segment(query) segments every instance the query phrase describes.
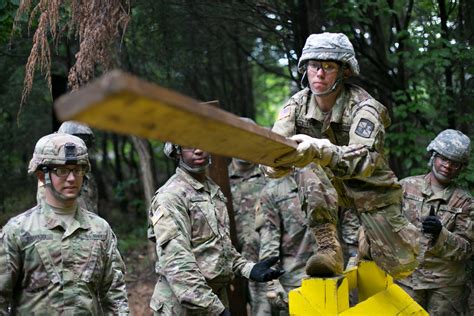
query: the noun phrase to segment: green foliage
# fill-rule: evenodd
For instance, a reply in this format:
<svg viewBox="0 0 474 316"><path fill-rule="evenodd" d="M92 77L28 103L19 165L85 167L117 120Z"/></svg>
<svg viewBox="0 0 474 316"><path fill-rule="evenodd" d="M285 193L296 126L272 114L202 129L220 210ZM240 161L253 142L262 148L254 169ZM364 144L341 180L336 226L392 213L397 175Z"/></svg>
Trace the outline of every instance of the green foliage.
<svg viewBox="0 0 474 316"><path fill-rule="evenodd" d="M284 102L288 98L290 91L287 80L275 75L262 72L261 69L255 67L254 80L254 95L256 110L256 122L260 125L268 127L272 126L276 119L280 108L283 106Z"/></svg>
<svg viewBox="0 0 474 316"><path fill-rule="evenodd" d="M123 225L119 225L113 228L118 237L118 245L119 251L123 254L127 253L136 249L143 247L144 244L146 244L147 236L147 227L146 222L142 221L138 223L133 223L135 224L131 226L129 222L125 221Z"/></svg>

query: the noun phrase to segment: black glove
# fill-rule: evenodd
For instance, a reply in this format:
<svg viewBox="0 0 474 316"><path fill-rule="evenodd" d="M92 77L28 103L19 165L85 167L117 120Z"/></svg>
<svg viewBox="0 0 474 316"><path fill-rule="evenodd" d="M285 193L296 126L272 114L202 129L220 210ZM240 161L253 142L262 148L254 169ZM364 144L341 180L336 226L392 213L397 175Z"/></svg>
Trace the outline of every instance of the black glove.
<svg viewBox="0 0 474 316"><path fill-rule="evenodd" d="M439 217L433 216L430 216L426 217L422 224L424 234L425 233L431 234L435 239L439 236L439 235L442 229L442 224L438 218Z"/></svg>
<svg viewBox="0 0 474 316"><path fill-rule="evenodd" d="M282 270L277 270L269 268L278 262L279 258L275 256L276 257L271 257L263 260L255 264L250 273L250 279L254 281L261 282L266 282L278 278L286 271Z"/></svg>
<svg viewBox="0 0 474 316"><path fill-rule="evenodd" d="M230 310L226 308L225 309L225 310L218 315L220 316L231 316Z"/></svg>

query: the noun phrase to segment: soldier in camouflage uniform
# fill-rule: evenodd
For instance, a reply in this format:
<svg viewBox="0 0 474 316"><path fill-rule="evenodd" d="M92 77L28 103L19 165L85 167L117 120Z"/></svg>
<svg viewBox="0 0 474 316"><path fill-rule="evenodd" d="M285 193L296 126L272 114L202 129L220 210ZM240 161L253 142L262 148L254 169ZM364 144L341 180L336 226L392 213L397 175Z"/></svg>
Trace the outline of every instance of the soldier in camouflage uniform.
<svg viewBox="0 0 474 316"><path fill-rule="evenodd" d="M259 236L255 229L255 212L256 202L260 193L266 182L266 180L262 171L257 164L240 159L234 158L229 166L229 178L232 197L237 239L237 243L236 248L242 255L246 259L253 261L258 261L259 241ZM248 287L249 289L249 302L251 307L252 315L270 315L270 306L265 297L265 285L254 281L249 281Z"/></svg>
<svg viewBox="0 0 474 316"><path fill-rule="evenodd" d="M279 277L284 272L270 268L279 258L273 258L257 263L245 259L233 247L230 238L228 213L226 207L226 199L218 185L205 175L210 161L209 154L198 149L184 148L166 142L164 150L168 157L180 160L175 174L154 195L150 212L150 219L156 239L157 262L156 267L158 278L150 304L155 315L230 315L226 291L227 286L236 273L253 281L266 282Z"/></svg>
<svg viewBox="0 0 474 316"><path fill-rule="evenodd" d="M298 190L298 177L305 176L304 173L313 174L311 168L307 167L302 169L298 169L294 172L282 178L269 180L260 195L257 217L257 230L260 234L261 246L259 255L261 260L278 255L282 268L287 272L279 279L268 283L267 299L271 302L273 316L288 315L288 292L300 286L302 278L307 277L305 271L305 264L313 254L317 246L316 241L308 224L304 207L309 204L304 192ZM324 205L328 207L337 207L335 191L331 199L331 195L310 195L321 197L319 201L314 200L309 203L316 202L319 206ZM329 196L329 200L324 200L323 196Z"/></svg>
<svg viewBox="0 0 474 316"><path fill-rule="evenodd" d="M470 154L470 141L467 136L456 130L449 129L443 131L428 145L427 150L431 155L429 163L431 170L428 174L409 177L401 180L404 194L403 203L403 211L411 222L416 225L423 234L421 238L420 265L410 277L398 281L407 292L431 315L467 315L467 285L468 277L466 271L466 266L472 251L472 241L474 237L472 222L472 218L474 206L471 195L465 190L457 186L454 181L461 171L468 163Z"/></svg>
<svg viewBox="0 0 474 316"><path fill-rule="evenodd" d="M28 170L30 174L35 173L40 181L45 182L45 198L33 208L9 220L1 233L0 262L0 314L39 315L101 315L105 314L124 315L129 314L127 295L124 279L125 267L118 250L116 237L107 222L93 213L78 207L77 199L84 176L90 169L86 145L80 138L68 134L56 133L42 137L37 143Z"/></svg>
<svg viewBox="0 0 474 316"><path fill-rule="evenodd" d="M292 96L280 112L273 128L274 132L293 139L299 144L297 150L280 158L276 162L280 167L265 169L269 176L278 177L288 173L292 167L302 167L313 161L318 165L313 169L320 181L310 180L299 185L311 188L317 186L321 182L336 189L339 205L357 210L370 245L370 253L364 255L372 257L381 268L396 278L404 277L412 272L417 265L416 257L417 249L417 229L401 214L400 207L402 194L401 188L384 155L384 143L385 129L390 125L390 119L386 108L361 88L344 82L347 77L359 74L359 68L352 45L344 34L336 33L311 34L307 40L298 64L299 70L303 75L303 84L308 86ZM311 257L306 266L307 275L314 276L342 273L343 259L336 229L337 213L334 209L328 210L317 208L310 214L310 225L320 246L324 249Z"/></svg>

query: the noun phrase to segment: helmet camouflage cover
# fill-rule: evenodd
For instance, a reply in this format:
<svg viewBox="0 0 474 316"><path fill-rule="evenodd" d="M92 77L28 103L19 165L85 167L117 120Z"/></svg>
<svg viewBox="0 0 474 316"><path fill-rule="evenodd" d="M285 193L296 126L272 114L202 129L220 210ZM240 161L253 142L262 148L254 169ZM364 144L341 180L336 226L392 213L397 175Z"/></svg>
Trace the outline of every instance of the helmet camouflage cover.
<svg viewBox="0 0 474 316"><path fill-rule="evenodd" d="M451 160L465 164L469 162L471 148L470 145L470 140L468 136L457 130L450 129L446 129L438 134L429 144L426 149L429 152L434 151Z"/></svg>
<svg viewBox="0 0 474 316"><path fill-rule="evenodd" d="M326 33L315 34L311 34L307 39L298 63L298 70L303 74L305 70L305 65L308 60L332 60L341 62L348 65L353 75L359 75L359 66L355 54L353 46L346 35L341 33L334 33L324 32Z"/></svg>
<svg viewBox="0 0 474 316"><path fill-rule="evenodd" d="M179 146L174 144L170 142L167 142L164 144L163 151L165 155L165 156L171 159L177 160L178 158L178 150Z"/></svg>
<svg viewBox="0 0 474 316"><path fill-rule="evenodd" d="M84 135L89 135L93 136L93 132L92 131L88 126L75 121L66 121L61 124L61 125L58 130L58 133L62 133L74 135L79 135L77 134Z"/></svg>
<svg viewBox="0 0 474 316"><path fill-rule="evenodd" d="M74 121L66 121L61 124L61 125L58 130L58 133L64 133L74 135L79 137L84 140L88 148L92 148L94 141L94 134L92 130L87 125Z"/></svg>
<svg viewBox="0 0 474 316"><path fill-rule="evenodd" d="M31 174L35 172L40 166L56 165L77 164L86 165L88 170L90 170L90 163L88 157L87 149L86 145L82 139L73 135L62 133L53 133L40 138L36 144L33 155L28 168L28 173Z"/></svg>

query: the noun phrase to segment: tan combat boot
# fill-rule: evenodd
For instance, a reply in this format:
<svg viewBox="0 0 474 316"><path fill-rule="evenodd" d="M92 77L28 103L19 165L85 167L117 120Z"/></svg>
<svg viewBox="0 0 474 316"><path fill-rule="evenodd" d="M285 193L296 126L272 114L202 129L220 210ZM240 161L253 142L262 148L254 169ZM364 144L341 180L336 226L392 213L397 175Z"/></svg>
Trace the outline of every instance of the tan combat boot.
<svg viewBox="0 0 474 316"><path fill-rule="evenodd" d="M318 245L317 253L311 256L307 262L306 267L306 273L312 277L328 277L340 274L343 272L343 258L342 251L337 232L336 226L334 224L326 223L324 224L318 225L312 228L314 234Z"/></svg>

